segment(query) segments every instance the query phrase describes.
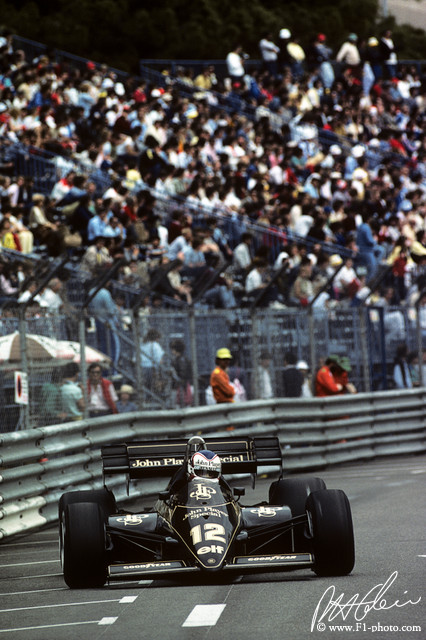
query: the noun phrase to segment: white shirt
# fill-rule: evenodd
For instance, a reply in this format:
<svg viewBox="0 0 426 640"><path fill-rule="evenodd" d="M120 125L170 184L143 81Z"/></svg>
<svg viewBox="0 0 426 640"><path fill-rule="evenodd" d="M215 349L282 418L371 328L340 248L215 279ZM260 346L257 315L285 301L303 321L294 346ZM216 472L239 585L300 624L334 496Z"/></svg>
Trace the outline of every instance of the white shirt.
<svg viewBox="0 0 426 640"><path fill-rule="evenodd" d="M258 371L259 391L261 399L268 399L273 397L273 391L270 374L266 368L259 366Z"/></svg>
<svg viewBox="0 0 426 640"><path fill-rule="evenodd" d="M236 77L243 77L245 72L240 55L234 52L230 52L227 56L226 61L229 75Z"/></svg>
<svg viewBox="0 0 426 640"><path fill-rule="evenodd" d="M272 42L265 38L260 41L259 46L262 57L264 61L277 61L277 55L280 51L279 47Z"/></svg>
<svg viewBox="0 0 426 640"><path fill-rule="evenodd" d="M111 409L107 403L104 398L102 390L102 386L100 383L95 387L92 383L91 385L90 398L88 404L89 410L96 411L105 411ZM109 388L111 398L114 402L117 402L118 398L117 394L113 385L110 385Z"/></svg>
<svg viewBox="0 0 426 640"><path fill-rule="evenodd" d="M261 287L263 283L262 280L262 275L256 268L251 270L247 276L245 284L245 289L248 294L252 291Z"/></svg>
<svg viewBox="0 0 426 640"><path fill-rule="evenodd" d="M236 268L242 269L246 269L250 265L251 261L251 257L250 253L249 248L246 243L242 242L234 249L233 256L233 263Z"/></svg>

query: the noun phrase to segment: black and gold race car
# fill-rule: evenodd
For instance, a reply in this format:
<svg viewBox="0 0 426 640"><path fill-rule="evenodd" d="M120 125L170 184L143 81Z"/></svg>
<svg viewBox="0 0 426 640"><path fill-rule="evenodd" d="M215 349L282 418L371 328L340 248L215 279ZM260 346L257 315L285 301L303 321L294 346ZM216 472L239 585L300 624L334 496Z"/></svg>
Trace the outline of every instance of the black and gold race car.
<svg viewBox="0 0 426 640"><path fill-rule="evenodd" d="M213 573L222 572L242 573L281 571L310 568L319 576L349 575L354 565L354 539L351 512L347 496L340 490L329 490L320 478L283 477L280 443L277 437L256 437L202 438L195 436L187 440L142 441L104 446L102 452L105 487L98 490L83 490L64 493L59 500L60 541L61 559L65 582L71 588L98 587L110 581L180 576L188 573L199 574L207 582ZM170 480L166 488L159 492L155 507L138 512L118 510L113 493L107 487L108 477L114 474L125 474L128 480L168 475ZM225 476L231 474L251 474L254 479L258 468L280 465L282 475L270 485L268 502L243 507L240 501L245 489L230 487Z"/></svg>

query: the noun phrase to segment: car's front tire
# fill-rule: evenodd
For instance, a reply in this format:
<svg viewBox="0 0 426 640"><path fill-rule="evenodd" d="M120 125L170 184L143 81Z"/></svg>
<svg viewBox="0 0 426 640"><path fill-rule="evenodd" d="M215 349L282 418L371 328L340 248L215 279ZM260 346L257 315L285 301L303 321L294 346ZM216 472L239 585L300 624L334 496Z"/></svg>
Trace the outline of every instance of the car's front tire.
<svg viewBox="0 0 426 640"><path fill-rule="evenodd" d="M105 515L99 504L92 502L75 502L65 506L61 513L60 530L61 558L65 582L71 588L81 588L100 587L105 584L107 573L105 526Z"/></svg>
<svg viewBox="0 0 426 640"><path fill-rule="evenodd" d="M274 505L289 506L293 517L304 515L307 496L314 491L325 489L326 485L322 479L317 477L308 477L306 478L287 478L281 479L272 483L269 490L269 504Z"/></svg>
<svg viewBox="0 0 426 640"><path fill-rule="evenodd" d="M314 558L314 572L320 576L341 576L349 574L353 569L355 562L355 550L352 517L349 501L345 493L340 490L319 490L310 494L306 502L306 507L311 535Z"/></svg>

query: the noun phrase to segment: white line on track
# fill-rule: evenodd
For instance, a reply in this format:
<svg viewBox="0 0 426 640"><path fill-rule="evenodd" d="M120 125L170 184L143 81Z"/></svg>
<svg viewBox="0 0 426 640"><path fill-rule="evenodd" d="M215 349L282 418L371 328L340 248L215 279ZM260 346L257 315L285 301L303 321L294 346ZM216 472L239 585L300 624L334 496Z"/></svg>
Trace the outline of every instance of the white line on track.
<svg viewBox="0 0 426 640"><path fill-rule="evenodd" d="M73 606L80 606L92 604L101 604L110 602L127 603L134 602L138 596L126 596L119 599L108 599L96 601L91 601L77 602L56 604L44 605L37 606L31 607L11 608L5 609L0 609L0 613L17 611L24 610L36 610L48 608L53 608Z"/></svg>
<svg viewBox="0 0 426 640"><path fill-rule="evenodd" d="M63 587L59 588L52 588L44 589L30 590L14 592L0 593L0 597L17 595L35 593L43 593L53 591L68 591L70 590L66 587Z"/></svg>
<svg viewBox="0 0 426 640"><path fill-rule="evenodd" d="M105 617L101 619L98 624L101 625L109 625L114 623L117 619L117 617Z"/></svg>
<svg viewBox="0 0 426 640"><path fill-rule="evenodd" d="M10 543L2 544L1 548L19 547L22 546L28 547L30 543L26 542L16 542L14 543ZM47 541L31 541L31 546L40 545L51 545L53 544L51 543L55 541L45 540Z"/></svg>
<svg viewBox="0 0 426 640"><path fill-rule="evenodd" d="M59 559L58 558L54 560L37 561L31 562L16 563L6 564L0 565L0 568L6 568L23 566L27 566L43 564L52 563L59 563Z"/></svg>
<svg viewBox="0 0 426 640"><path fill-rule="evenodd" d="M196 605L186 619L182 625L182 627L214 626L217 622L219 618L226 606L226 604L215 604L211 605Z"/></svg>
<svg viewBox="0 0 426 640"><path fill-rule="evenodd" d="M0 633L6 632L29 631L43 629L65 627L84 625L91 624L96 624L98 625L102 623L103 618L102 620L97 620L77 622L67 623L62 623L36 626L7 629L0 629Z"/></svg>
<svg viewBox="0 0 426 640"><path fill-rule="evenodd" d="M22 576L11 576L6 578L8 581L13 580L25 580L37 578L56 577L63 577L63 573L54 573L52 574L42 574L38 575Z"/></svg>

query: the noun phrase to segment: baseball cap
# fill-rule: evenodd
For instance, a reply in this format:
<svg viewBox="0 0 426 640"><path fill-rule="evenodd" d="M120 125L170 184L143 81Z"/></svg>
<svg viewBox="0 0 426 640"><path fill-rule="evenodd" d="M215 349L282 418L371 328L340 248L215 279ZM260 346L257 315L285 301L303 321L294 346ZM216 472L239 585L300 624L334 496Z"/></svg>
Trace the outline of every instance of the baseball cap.
<svg viewBox="0 0 426 640"><path fill-rule="evenodd" d="M281 29L279 33L279 37L283 39L287 39L291 37L291 33L288 29L284 28L282 29Z"/></svg>
<svg viewBox="0 0 426 640"><path fill-rule="evenodd" d="M318 41L321 41L322 42L326 40L326 35L322 33L319 33L317 37Z"/></svg>
<svg viewBox="0 0 426 640"><path fill-rule="evenodd" d="M340 255L336 254L332 254L334 255L331 255L329 262L332 267L340 266L341 265L343 261Z"/></svg>
<svg viewBox="0 0 426 640"><path fill-rule="evenodd" d="M340 356L337 363L344 371L349 372L352 370L352 369L349 358L346 356Z"/></svg>
<svg viewBox="0 0 426 640"><path fill-rule="evenodd" d="M301 360L297 362L296 367L297 369L309 371L309 366L306 361Z"/></svg>
<svg viewBox="0 0 426 640"><path fill-rule="evenodd" d="M119 392L120 393L126 393L130 394L130 395L134 393L134 388L130 385L124 384L120 387Z"/></svg>

